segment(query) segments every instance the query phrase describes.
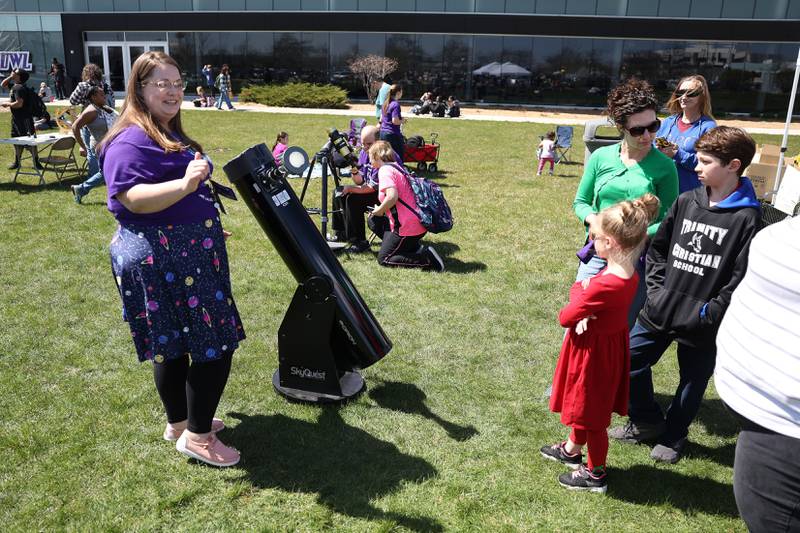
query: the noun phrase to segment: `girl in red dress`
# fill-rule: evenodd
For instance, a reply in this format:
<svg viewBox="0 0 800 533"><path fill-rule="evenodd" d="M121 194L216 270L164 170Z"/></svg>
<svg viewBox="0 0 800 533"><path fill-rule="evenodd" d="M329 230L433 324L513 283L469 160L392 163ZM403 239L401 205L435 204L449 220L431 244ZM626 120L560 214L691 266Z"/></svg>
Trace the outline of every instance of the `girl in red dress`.
<svg viewBox="0 0 800 533"><path fill-rule="evenodd" d="M638 277L635 267L645 242L647 228L658 212L659 201L654 195L647 194L639 199L621 202L602 211L590 227L596 254L608 262L607 267L593 277L577 282L571 287L569 302L558 314L562 327L569 328L564 340L555 372L550 407L551 411L561 413L561 422L572 429L568 439L540 449L543 457L563 463L576 470L559 476L560 484L570 489L606 492L607 486L605 466L608 447L607 429L613 412L623 415L627 414L630 358L627 313L637 289ZM588 444L588 465L583 465L582 448Z"/></svg>

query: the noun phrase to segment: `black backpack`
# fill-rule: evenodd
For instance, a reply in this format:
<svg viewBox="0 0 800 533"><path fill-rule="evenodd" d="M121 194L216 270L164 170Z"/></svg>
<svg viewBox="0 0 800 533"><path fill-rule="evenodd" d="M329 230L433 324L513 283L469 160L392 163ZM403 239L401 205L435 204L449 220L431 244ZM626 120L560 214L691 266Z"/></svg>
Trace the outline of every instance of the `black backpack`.
<svg viewBox="0 0 800 533"><path fill-rule="evenodd" d="M406 144L411 147L416 148L424 147L425 143L424 138L420 135L415 135L407 138Z"/></svg>
<svg viewBox="0 0 800 533"><path fill-rule="evenodd" d="M25 93L23 97L25 101L25 105L30 111L34 118L43 118L50 117L45 104L35 91L31 88L25 86Z"/></svg>

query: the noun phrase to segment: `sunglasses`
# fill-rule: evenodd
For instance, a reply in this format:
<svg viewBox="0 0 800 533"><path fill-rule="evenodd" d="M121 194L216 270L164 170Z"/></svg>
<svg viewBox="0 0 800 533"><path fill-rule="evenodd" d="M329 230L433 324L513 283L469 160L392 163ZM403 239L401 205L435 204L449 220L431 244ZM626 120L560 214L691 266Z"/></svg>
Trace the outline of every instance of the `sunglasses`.
<svg viewBox="0 0 800 533"><path fill-rule="evenodd" d="M702 89L690 89L692 90L686 89L688 90L676 90L674 94L675 94L675 98L680 98L684 96L692 98L702 95L703 93Z"/></svg>
<svg viewBox="0 0 800 533"><path fill-rule="evenodd" d="M661 125L661 121L657 119L649 124L645 126L638 126L630 128L624 128L629 132L631 136L636 137L642 136L646 131L652 133L656 133L659 129Z"/></svg>

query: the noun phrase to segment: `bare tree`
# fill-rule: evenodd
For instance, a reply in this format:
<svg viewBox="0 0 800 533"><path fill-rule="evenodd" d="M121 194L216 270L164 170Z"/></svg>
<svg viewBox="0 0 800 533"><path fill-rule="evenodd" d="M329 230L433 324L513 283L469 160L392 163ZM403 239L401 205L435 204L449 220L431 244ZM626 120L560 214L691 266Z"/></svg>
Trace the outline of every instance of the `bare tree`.
<svg viewBox="0 0 800 533"><path fill-rule="evenodd" d="M377 91L373 86L373 81L384 79L385 76L396 70L398 66L398 62L394 59L371 54L370 55L358 56L348 63L348 66L351 71L362 83L370 101L374 101L377 95Z"/></svg>

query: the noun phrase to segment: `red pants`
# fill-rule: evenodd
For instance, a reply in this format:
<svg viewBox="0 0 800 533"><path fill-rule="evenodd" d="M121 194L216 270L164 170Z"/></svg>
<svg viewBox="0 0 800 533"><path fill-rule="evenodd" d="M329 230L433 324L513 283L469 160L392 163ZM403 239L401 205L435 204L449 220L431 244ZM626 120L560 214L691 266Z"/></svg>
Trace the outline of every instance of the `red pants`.
<svg viewBox="0 0 800 533"><path fill-rule="evenodd" d="M606 430L587 430L572 428L570 436L570 440L577 445L587 445L587 463L589 471L598 466L605 466L608 450L608 438Z"/></svg>
<svg viewBox="0 0 800 533"><path fill-rule="evenodd" d="M553 172L554 168L554 159L552 158L540 158L539 161L537 173L541 173L543 170L546 162L549 162L550 168L550 172Z"/></svg>

